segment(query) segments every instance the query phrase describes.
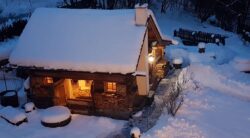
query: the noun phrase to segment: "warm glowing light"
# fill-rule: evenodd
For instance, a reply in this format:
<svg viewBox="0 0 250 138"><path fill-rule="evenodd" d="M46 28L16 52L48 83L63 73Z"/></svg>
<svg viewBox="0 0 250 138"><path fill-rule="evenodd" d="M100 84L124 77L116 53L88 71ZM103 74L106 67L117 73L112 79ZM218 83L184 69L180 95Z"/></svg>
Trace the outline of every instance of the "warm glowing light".
<svg viewBox="0 0 250 138"><path fill-rule="evenodd" d="M78 80L78 84L79 88L81 91L88 90L91 88L91 81L85 80Z"/></svg>
<svg viewBox="0 0 250 138"><path fill-rule="evenodd" d="M107 85L107 91L110 92L116 92L117 89L116 84L115 82L107 82L106 85L107 83L106 87Z"/></svg>
<svg viewBox="0 0 250 138"><path fill-rule="evenodd" d="M82 90L86 89L85 88L85 80L78 80L79 89Z"/></svg>
<svg viewBox="0 0 250 138"><path fill-rule="evenodd" d="M46 77L44 78L45 82L45 83L50 84L54 83L53 82L53 78L51 77Z"/></svg>
<svg viewBox="0 0 250 138"><path fill-rule="evenodd" d="M151 54L148 58L149 63L153 63L155 59Z"/></svg>

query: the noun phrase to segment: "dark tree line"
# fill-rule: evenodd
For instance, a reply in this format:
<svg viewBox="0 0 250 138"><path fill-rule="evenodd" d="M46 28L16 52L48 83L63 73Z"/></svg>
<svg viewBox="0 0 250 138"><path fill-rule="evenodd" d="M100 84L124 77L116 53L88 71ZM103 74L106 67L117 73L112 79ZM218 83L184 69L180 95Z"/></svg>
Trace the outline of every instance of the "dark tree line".
<svg viewBox="0 0 250 138"><path fill-rule="evenodd" d="M10 25L4 25L0 30L0 42L2 42L10 38L13 38L15 36L20 36L24 28L27 23L27 20L24 20L20 19L16 21L15 21Z"/></svg>
<svg viewBox="0 0 250 138"><path fill-rule="evenodd" d="M68 8L84 8L101 9L112 9L129 8L134 8L135 4L140 3L146 3L150 4L151 2L151 0L64 0L64 5L61 7Z"/></svg>
<svg viewBox="0 0 250 138"><path fill-rule="evenodd" d="M161 11L161 12L165 12L167 8L171 8L177 10L182 9L195 13L199 19L203 22L207 20L210 16L215 15L215 16L217 20L216 25L221 27L226 30L238 32L240 32L245 28L250 28L250 0L162 0Z"/></svg>
<svg viewBox="0 0 250 138"><path fill-rule="evenodd" d="M209 16L214 15L216 16L217 22L216 24L226 30L239 32L243 29L246 24L249 8L250 3L249 0L208 0L210 1L204 0L195 0L195 11L202 22L205 21L206 21Z"/></svg>

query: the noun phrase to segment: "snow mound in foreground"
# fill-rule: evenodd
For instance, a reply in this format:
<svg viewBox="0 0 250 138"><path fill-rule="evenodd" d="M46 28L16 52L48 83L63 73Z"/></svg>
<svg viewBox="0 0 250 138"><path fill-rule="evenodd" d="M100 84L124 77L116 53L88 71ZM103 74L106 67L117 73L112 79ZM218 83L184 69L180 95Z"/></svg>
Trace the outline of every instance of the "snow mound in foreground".
<svg viewBox="0 0 250 138"><path fill-rule="evenodd" d="M18 124L18 123L23 121L27 118L26 115L17 109L14 108L10 106L8 106L0 110L0 116L14 124Z"/></svg>
<svg viewBox="0 0 250 138"><path fill-rule="evenodd" d="M183 119L179 119L169 118L167 122L168 122L168 125L163 127L155 132L153 135L147 135L142 137L145 138L150 138L154 137L161 138L202 138L204 137L202 132L196 125L192 124L189 122Z"/></svg>
<svg viewBox="0 0 250 138"><path fill-rule="evenodd" d="M69 117L70 119L71 114L70 110L66 107L62 106L56 106L48 108L42 113L42 122L49 123L56 123L64 121L68 119Z"/></svg>

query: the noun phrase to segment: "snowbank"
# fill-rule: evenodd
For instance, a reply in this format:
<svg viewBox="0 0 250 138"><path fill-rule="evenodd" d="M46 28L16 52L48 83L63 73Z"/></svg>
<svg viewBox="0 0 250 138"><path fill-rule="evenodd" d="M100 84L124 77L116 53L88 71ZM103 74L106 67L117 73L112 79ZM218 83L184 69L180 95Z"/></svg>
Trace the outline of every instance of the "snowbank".
<svg viewBox="0 0 250 138"><path fill-rule="evenodd" d="M27 118L25 114L17 109L10 106L7 106L0 110L0 116L7 120L11 122L12 124L17 125L23 121Z"/></svg>
<svg viewBox="0 0 250 138"><path fill-rule="evenodd" d="M188 66L190 64L204 63L209 64L223 64L228 63L234 58L236 54L232 51L224 47L220 47L214 44L207 44L206 49L206 53L201 54L197 53L197 48L195 47L191 47L181 46L175 47L177 46L170 46L165 49L166 53L167 59L172 60L175 58L183 57L183 64L184 66Z"/></svg>
<svg viewBox="0 0 250 138"><path fill-rule="evenodd" d="M239 57L235 57L231 63L232 66L236 69L240 71L250 71L250 57L249 59L247 58Z"/></svg>
<svg viewBox="0 0 250 138"><path fill-rule="evenodd" d="M245 78L247 79L247 78L246 74L238 72L238 71L228 65L219 66L215 65L209 65L195 64L197 65L192 65L187 69L189 69L189 73L192 74L194 80L195 80L202 84L203 86L222 91L223 92L227 92L224 94L228 94L232 96L235 96L242 99L250 101L250 80L246 81Z"/></svg>

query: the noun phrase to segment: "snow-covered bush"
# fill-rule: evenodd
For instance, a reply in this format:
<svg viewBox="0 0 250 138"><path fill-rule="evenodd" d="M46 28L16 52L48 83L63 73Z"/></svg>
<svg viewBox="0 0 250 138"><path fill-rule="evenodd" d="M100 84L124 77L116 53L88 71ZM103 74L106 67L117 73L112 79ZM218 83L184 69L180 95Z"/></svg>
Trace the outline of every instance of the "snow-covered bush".
<svg viewBox="0 0 250 138"><path fill-rule="evenodd" d="M169 114L172 114L170 115L175 116L178 110L181 106L184 100L182 94L181 96L182 88L182 87L180 83L178 82L177 81L176 85L172 85L168 95L168 99L166 103L167 109Z"/></svg>

